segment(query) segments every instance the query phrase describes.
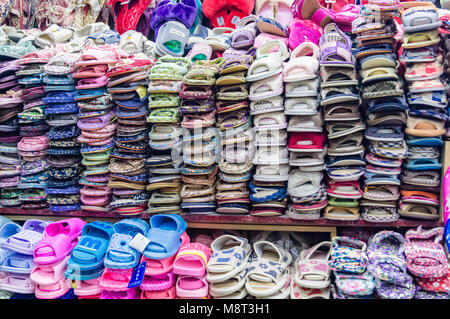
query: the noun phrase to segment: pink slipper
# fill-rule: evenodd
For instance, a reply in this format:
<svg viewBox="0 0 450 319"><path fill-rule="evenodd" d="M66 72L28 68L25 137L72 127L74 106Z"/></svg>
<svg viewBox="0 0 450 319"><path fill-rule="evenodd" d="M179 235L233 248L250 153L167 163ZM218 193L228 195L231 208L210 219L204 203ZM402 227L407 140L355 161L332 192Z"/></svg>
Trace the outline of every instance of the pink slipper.
<svg viewBox="0 0 450 319"><path fill-rule="evenodd" d="M109 181L110 177L110 175L108 174L98 174L94 175L89 175L85 176L86 181L96 183L104 183Z"/></svg>
<svg viewBox="0 0 450 319"><path fill-rule="evenodd" d="M121 49L116 45L101 45L96 47L90 46L86 47L81 55L79 60L76 64L77 67L83 66L105 64L114 64L118 62L121 58L125 58L129 55Z"/></svg>
<svg viewBox="0 0 450 319"><path fill-rule="evenodd" d="M209 284L205 276L201 277L187 276L179 276L176 285L176 293L178 297L185 298L202 299L207 297L209 293Z"/></svg>
<svg viewBox="0 0 450 319"><path fill-rule="evenodd" d="M78 218L70 218L49 224L45 228L43 238L35 248L33 252L34 262L38 265L46 265L53 264L60 261L68 256L77 243L83 227L87 223Z"/></svg>
<svg viewBox="0 0 450 319"><path fill-rule="evenodd" d="M109 291L125 291L127 288L130 281L133 269L120 270L113 270L106 268L103 273L99 284L102 289Z"/></svg>
<svg viewBox="0 0 450 319"><path fill-rule="evenodd" d="M306 41L310 41L317 45L319 41L320 37L323 32L322 28L309 20L302 20L295 18L292 22L289 27L289 34L288 45L290 50L293 50L302 43Z"/></svg>
<svg viewBox="0 0 450 319"><path fill-rule="evenodd" d="M35 290L35 294L36 298L41 299L54 299L58 298L62 296L69 291L69 290L71 286L71 282L68 278L62 277L62 279L56 283L55 284L47 285L37 285Z"/></svg>
<svg viewBox="0 0 450 319"><path fill-rule="evenodd" d="M31 137L23 137L21 141L18 143L17 148L22 151L38 151L46 149L49 147L49 141L47 137L45 136L35 136Z"/></svg>
<svg viewBox="0 0 450 319"><path fill-rule="evenodd" d="M87 138L81 135L77 139L79 143L83 143L87 144L91 146L99 146L106 145L112 142L114 139L115 138L111 137L107 139L95 139Z"/></svg>
<svg viewBox="0 0 450 319"><path fill-rule="evenodd" d="M62 278L67 267L67 261L70 256L67 256L66 258L56 263L47 265L36 266L32 271L30 275L30 279L34 282L39 285L50 285L55 284Z"/></svg>
<svg viewBox="0 0 450 319"><path fill-rule="evenodd" d="M106 74L108 70L108 66L103 64L104 65L97 65L87 66L80 69L73 73L73 78L83 78L100 77Z"/></svg>
<svg viewBox="0 0 450 319"><path fill-rule="evenodd" d="M91 299L90 297L98 296L98 298L91 298L94 299L98 299L102 290L101 286L100 288L100 283L101 277L97 278L83 281L76 281L76 286L74 290L74 294L80 297L84 297L88 299Z"/></svg>
<svg viewBox="0 0 450 319"><path fill-rule="evenodd" d="M100 299L140 299L140 295L139 290L136 286L136 288L131 288L127 289L124 291L111 291L103 290L101 293Z"/></svg>
<svg viewBox="0 0 450 319"><path fill-rule="evenodd" d="M108 79L105 75L97 78L87 78L79 80L77 84L76 89L91 89L98 88L106 86L108 82Z"/></svg>
<svg viewBox="0 0 450 319"><path fill-rule="evenodd" d="M89 138L98 138L96 139L104 138L108 138L115 135L116 124L109 124L101 129L100 129L93 131L84 131L83 130L82 135Z"/></svg>
<svg viewBox="0 0 450 319"><path fill-rule="evenodd" d="M149 291L157 291L169 289L169 288L174 286L175 282L175 274L171 270L169 273L152 276L149 276L145 275L142 283L140 286L141 290Z"/></svg>
<svg viewBox="0 0 450 319"><path fill-rule="evenodd" d="M81 201L84 205L93 206L102 206L107 204L110 200L111 199L109 195L97 196L92 196L82 195L81 197Z"/></svg>
<svg viewBox="0 0 450 319"><path fill-rule="evenodd" d="M110 195L112 192L113 191L109 188L105 186L106 187L98 187L94 188L94 187L85 186L79 190L81 195L92 196L101 196Z"/></svg>
<svg viewBox="0 0 450 319"><path fill-rule="evenodd" d="M176 299L176 291L175 286L165 290L157 291L142 291L141 295L141 299Z"/></svg>
<svg viewBox="0 0 450 319"><path fill-rule="evenodd" d="M206 269L206 265L211 255L211 249L204 245L200 243L189 243L181 246L176 256L173 266L173 272L178 275L187 275L200 277L205 275Z"/></svg>

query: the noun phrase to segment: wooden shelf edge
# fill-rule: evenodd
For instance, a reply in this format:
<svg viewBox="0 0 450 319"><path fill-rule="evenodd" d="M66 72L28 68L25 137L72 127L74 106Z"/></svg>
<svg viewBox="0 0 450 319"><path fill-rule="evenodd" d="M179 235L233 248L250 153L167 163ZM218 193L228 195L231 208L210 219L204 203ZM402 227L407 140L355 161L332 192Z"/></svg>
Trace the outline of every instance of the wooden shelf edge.
<svg viewBox="0 0 450 319"><path fill-rule="evenodd" d="M328 220L323 218L316 220L294 220L284 216L278 217L256 217L248 215L220 215L180 214L188 223L194 224L229 224L252 225L267 225L290 226L339 227L357 227L380 228L413 228L421 225L424 227L434 227L443 226L443 222L439 220L432 221L424 220L400 220L390 223L373 223L362 220L354 221L340 221ZM10 216L16 218L16 220L24 220L32 218L42 218L48 220L57 219L61 219L69 217L78 217L89 221L94 220L108 220L112 221L122 219L128 217L113 213L76 211L55 214L46 209L42 210L26 210L10 208L0 208L0 215ZM135 217L146 219L150 219L151 215L146 213Z"/></svg>

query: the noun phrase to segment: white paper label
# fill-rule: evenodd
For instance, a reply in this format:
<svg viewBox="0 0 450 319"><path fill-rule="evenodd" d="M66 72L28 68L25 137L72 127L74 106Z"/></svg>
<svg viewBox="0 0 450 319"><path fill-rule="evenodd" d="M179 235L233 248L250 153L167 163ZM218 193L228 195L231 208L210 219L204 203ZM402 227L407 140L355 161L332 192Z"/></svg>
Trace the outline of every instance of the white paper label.
<svg viewBox="0 0 450 319"><path fill-rule="evenodd" d="M179 36L184 38L185 36L186 35L182 32L173 28L172 27L169 31L169 33L175 34Z"/></svg>
<svg viewBox="0 0 450 319"><path fill-rule="evenodd" d="M224 18L222 17L218 17L217 19L217 23L219 27L225 24L224 22Z"/></svg>
<svg viewBox="0 0 450 319"><path fill-rule="evenodd" d="M133 237L133 239L129 242L129 246L137 250L142 253L150 242L150 240L141 234L139 232L137 235Z"/></svg>

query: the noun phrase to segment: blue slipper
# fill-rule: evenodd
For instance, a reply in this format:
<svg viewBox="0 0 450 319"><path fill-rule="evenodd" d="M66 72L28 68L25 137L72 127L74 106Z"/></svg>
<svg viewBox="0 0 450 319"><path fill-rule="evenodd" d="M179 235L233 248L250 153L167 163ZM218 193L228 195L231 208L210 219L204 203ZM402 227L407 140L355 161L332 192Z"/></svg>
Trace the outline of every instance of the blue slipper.
<svg viewBox="0 0 450 319"><path fill-rule="evenodd" d="M72 251L69 259L67 263L67 269L65 273L65 277L74 280L87 280L97 278L101 276L104 268L103 262L107 248L114 231L112 223L106 222L95 221L87 224L83 227L81 237L77 244Z"/></svg>
<svg viewBox="0 0 450 319"><path fill-rule="evenodd" d="M104 44L119 44L120 42L120 36L116 31L110 30L103 30L90 35L87 37L90 39L96 40L96 42L100 41L100 40L104 42Z"/></svg>
<svg viewBox="0 0 450 319"><path fill-rule="evenodd" d="M63 92L68 91L70 92L75 91L75 87L70 85L48 85L44 88L45 92Z"/></svg>
<svg viewBox="0 0 450 319"><path fill-rule="evenodd" d="M69 85L74 84L74 80L71 74L69 74L66 76L61 76L51 75L47 74L44 78L44 83L46 83L48 85Z"/></svg>
<svg viewBox="0 0 450 319"><path fill-rule="evenodd" d="M446 122L448 120L447 111L446 109L431 110L427 109L418 109L411 107L409 111L408 110L408 114L412 116L429 118L440 121L444 121Z"/></svg>
<svg viewBox="0 0 450 319"><path fill-rule="evenodd" d="M404 166L406 169L413 170L439 170L443 167L442 166L437 159L425 159L422 158L418 159L409 159L405 161Z"/></svg>
<svg viewBox="0 0 450 319"><path fill-rule="evenodd" d="M105 88L101 88L103 89L89 89L77 90L74 96L74 98L76 101L86 99L95 98L103 95L107 92Z"/></svg>
<svg viewBox="0 0 450 319"><path fill-rule="evenodd" d="M113 228L115 232L112 237L106 252L104 263L105 267L111 269L130 269L135 267L139 263L140 257L140 253L129 246L129 242L139 233L144 235L148 232L149 226L143 219L125 219L114 224Z"/></svg>
<svg viewBox="0 0 450 319"><path fill-rule="evenodd" d="M364 182L366 186L373 185L399 185L401 184L399 179L393 175L378 174L366 172L365 173L364 175L366 179L365 182Z"/></svg>
<svg viewBox="0 0 450 319"><path fill-rule="evenodd" d="M115 102L118 106L129 109L139 109L139 108L148 104L148 99L146 96L142 101L139 97L135 97L129 100L116 100Z"/></svg>
<svg viewBox="0 0 450 319"><path fill-rule="evenodd" d="M405 140L408 145L415 146L442 146L443 142L442 137L427 137L419 138L406 135L406 140Z"/></svg>
<svg viewBox="0 0 450 319"><path fill-rule="evenodd" d="M46 188L45 190L46 194L51 195L69 195L80 194L80 188L78 187L70 186L72 187L62 188Z"/></svg>
<svg viewBox="0 0 450 319"><path fill-rule="evenodd" d="M153 215L150 219L150 228L146 235L150 242L143 252L144 256L150 259L155 259L159 260L173 256L178 250L181 243L180 237L185 231L187 227L187 224L180 215L159 214L157 215Z"/></svg>
<svg viewBox="0 0 450 319"><path fill-rule="evenodd" d="M403 96L401 97L386 97L367 100L369 112L373 113L388 112L397 112L397 111L401 112L406 110L407 109L407 105L404 97Z"/></svg>
<svg viewBox="0 0 450 319"><path fill-rule="evenodd" d="M49 210L53 212L64 212L79 211L81 210L81 206L80 204L66 205L58 205L52 204L50 205L49 206Z"/></svg>
<svg viewBox="0 0 450 319"><path fill-rule="evenodd" d="M74 103L75 101L75 92L52 92L48 94L41 100L45 103Z"/></svg>
<svg viewBox="0 0 450 319"><path fill-rule="evenodd" d="M11 273L26 274L30 274L35 266L34 260L32 255L26 255L18 253L13 253L7 257L1 262L0 266L0 270Z"/></svg>
<svg viewBox="0 0 450 319"><path fill-rule="evenodd" d="M75 114L79 112L79 109L76 103L67 103L63 104L52 104L44 109L44 112L46 115L51 114L71 114L71 113Z"/></svg>
<svg viewBox="0 0 450 319"><path fill-rule="evenodd" d="M447 107L447 103L446 96L444 92L438 91L430 91L432 92L412 93L407 93L407 99L410 106L413 105L423 105L440 108L444 108Z"/></svg>
<svg viewBox="0 0 450 319"><path fill-rule="evenodd" d="M145 105L140 108L135 110L129 110L119 109L117 112L117 116L120 118L133 118L137 117L144 116L148 115L148 107Z"/></svg>

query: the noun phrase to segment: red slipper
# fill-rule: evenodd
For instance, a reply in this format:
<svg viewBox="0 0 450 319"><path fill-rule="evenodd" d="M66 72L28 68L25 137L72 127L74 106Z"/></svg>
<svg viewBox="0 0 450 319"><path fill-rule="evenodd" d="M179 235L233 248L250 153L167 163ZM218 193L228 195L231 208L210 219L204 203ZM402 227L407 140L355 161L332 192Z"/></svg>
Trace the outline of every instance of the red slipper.
<svg viewBox="0 0 450 319"><path fill-rule="evenodd" d="M121 34L126 31L131 30L135 30L139 21L140 17L142 16L144 12L150 4L151 0L130 0L128 4L128 7L125 13L123 23L122 21L123 32L119 32L117 33Z"/></svg>
<svg viewBox="0 0 450 319"><path fill-rule="evenodd" d="M124 33L127 30L124 30L123 25L124 18L127 12L128 6L126 5L122 5L122 0L112 0L108 2L108 5L111 6L112 11L115 21L115 25L116 31L120 34Z"/></svg>
<svg viewBox="0 0 450 319"><path fill-rule="evenodd" d="M228 9L230 12L228 16L228 18L225 23L225 27L236 28L236 25L239 20L251 14L253 10L255 5L255 1L249 0L231 0L227 2Z"/></svg>
<svg viewBox="0 0 450 319"><path fill-rule="evenodd" d="M229 14L227 8L227 0L204 0L202 7L203 14L207 17L214 28L219 27L225 27L226 21L228 20Z"/></svg>

